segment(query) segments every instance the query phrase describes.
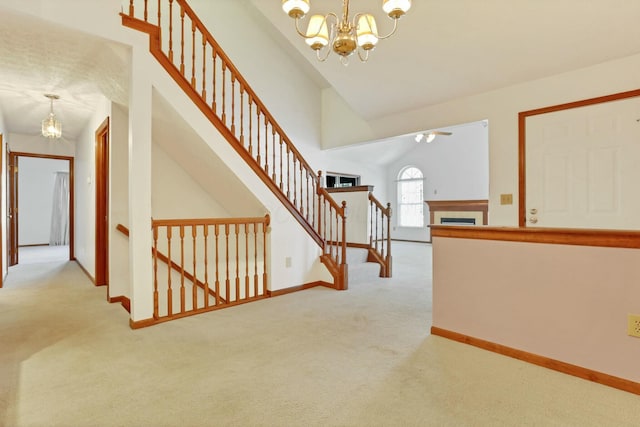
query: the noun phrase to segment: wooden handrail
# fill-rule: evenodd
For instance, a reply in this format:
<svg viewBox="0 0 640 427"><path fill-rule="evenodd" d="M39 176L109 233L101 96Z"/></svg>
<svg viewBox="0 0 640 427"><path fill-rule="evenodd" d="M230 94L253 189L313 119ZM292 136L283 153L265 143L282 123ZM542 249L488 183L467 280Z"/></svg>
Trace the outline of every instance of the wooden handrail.
<svg viewBox="0 0 640 427"><path fill-rule="evenodd" d="M390 203L387 203L386 207L374 196L372 192L369 192L368 199L371 205L370 220L371 221L370 228L369 245L373 258L382 263L381 277L392 277L391 237L391 218L392 212ZM379 245L377 244L383 242Z"/></svg>
<svg viewBox="0 0 640 427"><path fill-rule="evenodd" d="M231 70L236 80L240 82L253 101L260 109L263 113L269 117L269 123L273 125L279 135L281 135L285 138L285 142L296 155L304 165L305 169L314 174L313 170L289 139L270 113L264 104L239 71L195 13L185 0L174 0L184 8L185 12L194 22L196 27L205 37L210 44L215 47L217 56L222 59L225 64L227 69Z"/></svg>
<svg viewBox="0 0 640 427"><path fill-rule="evenodd" d="M263 221L262 218L245 217L233 218L212 218L190 219L152 219L152 227L163 226L182 226L203 225L242 224L251 224L261 222L265 224L265 226L269 226L270 222L270 218L269 214L265 214Z"/></svg>
<svg viewBox="0 0 640 427"><path fill-rule="evenodd" d="M266 261L267 257L267 235L270 218L268 214L260 218L192 219L183 219L153 220L153 245L151 249L153 260L153 323L200 313L268 297L267 285L268 281ZM160 282L158 260L168 266L166 273L166 285ZM159 242L166 237L167 255L159 250ZM177 246L179 262L173 261L171 253L172 247ZM179 285L172 286L172 271L179 274ZM116 229L129 237L129 230L121 224L117 224ZM173 309L174 293L179 303L179 308L175 313ZM193 284L191 292L186 293L185 280ZM191 259L192 271L186 270L186 262ZM204 290L204 298L199 298L197 288ZM172 245L173 232L175 228L177 242ZM196 271L204 276L204 282L197 278ZM191 237L191 245L184 242ZM215 261L209 263L212 256ZM240 271L241 262L244 268Z"/></svg>
<svg viewBox="0 0 640 427"><path fill-rule="evenodd" d="M116 230L120 232L126 236L127 237L129 237L129 229L123 225L122 224L118 224L116 227Z"/></svg>
<svg viewBox="0 0 640 427"><path fill-rule="evenodd" d="M233 63L185 0L161 0L143 3L143 19L135 18L135 0L130 0L128 14L121 13L123 25L149 34L151 53L239 154L284 205L319 246L338 264L344 263L346 244L339 234L332 235L324 228L326 223L336 226L330 232L346 227L345 209L335 202L321 187L319 178ZM342 242L342 251L327 250L327 242L333 239ZM151 17L157 15L157 24L150 23ZM156 14L152 10L157 5Z"/></svg>
<svg viewBox="0 0 640 427"><path fill-rule="evenodd" d="M368 199L377 207L382 211L384 212L386 216L390 216L391 214L391 204L389 203L385 206L374 196L372 192L368 192Z"/></svg>
<svg viewBox="0 0 640 427"><path fill-rule="evenodd" d="M186 271L184 273L185 277L201 289L205 290L205 285L191 274L190 272ZM129 229L125 226L121 224L117 224L116 230L120 232L125 236L129 237ZM169 264L169 258L163 253L158 251L157 254L159 260L166 264ZM172 260L170 265L173 270L180 272L181 270L180 266ZM209 288L209 294L214 297L216 296L215 292ZM154 250L155 249L151 248L152 255L154 254ZM221 300L222 302L227 303L222 297Z"/></svg>

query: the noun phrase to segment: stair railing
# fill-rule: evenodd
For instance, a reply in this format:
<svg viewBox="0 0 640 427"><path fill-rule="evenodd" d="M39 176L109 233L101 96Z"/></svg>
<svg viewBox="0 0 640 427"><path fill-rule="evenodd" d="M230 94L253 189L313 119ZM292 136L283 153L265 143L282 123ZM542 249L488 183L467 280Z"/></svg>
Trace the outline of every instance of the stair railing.
<svg viewBox="0 0 640 427"><path fill-rule="evenodd" d="M268 215L260 218L190 219L152 220L153 250L153 299L154 303L153 320L165 321L261 299L268 297L267 240L270 219Z"/></svg>
<svg viewBox="0 0 640 427"><path fill-rule="evenodd" d="M391 204L387 203L386 207L379 202L370 191L368 197L370 204L370 228L369 241L370 251L382 266L380 277L392 277L392 272L391 239L390 233L391 215L392 215Z"/></svg>
<svg viewBox="0 0 640 427"><path fill-rule="evenodd" d="M121 13L123 25L150 34L150 50L153 55L198 107L277 197L323 250L325 263L334 264L334 271L346 271L345 257L340 254L346 250L346 243L343 239L336 242L343 246L342 251L328 250L321 224L339 222L345 227L346 216L344 208L337 205L330 195L322 191L319 178L290 140L265 106L185 0L129 0L127 13ZM347 281L335 279L346 289ZM142 6L141 17L135 17L140 5ZM334 209L323 209L325 201ZM336 216L331 218L322 218L326 213Z"/></svg>

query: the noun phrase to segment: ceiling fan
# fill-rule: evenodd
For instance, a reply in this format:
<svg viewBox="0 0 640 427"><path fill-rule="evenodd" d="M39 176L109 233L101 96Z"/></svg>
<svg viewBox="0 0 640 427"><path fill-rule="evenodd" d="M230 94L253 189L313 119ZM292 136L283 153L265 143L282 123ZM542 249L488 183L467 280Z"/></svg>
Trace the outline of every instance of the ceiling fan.
<svg viewBox="0 0 640 427"><path fill-rule="evenodd" d="M448 136L452 135L452 132L438 131L431 131L424 133L420 133L415 136L415 141L418 142L422 142L423 140L427 143L431 143L435 138L438 135Z"/></svg>

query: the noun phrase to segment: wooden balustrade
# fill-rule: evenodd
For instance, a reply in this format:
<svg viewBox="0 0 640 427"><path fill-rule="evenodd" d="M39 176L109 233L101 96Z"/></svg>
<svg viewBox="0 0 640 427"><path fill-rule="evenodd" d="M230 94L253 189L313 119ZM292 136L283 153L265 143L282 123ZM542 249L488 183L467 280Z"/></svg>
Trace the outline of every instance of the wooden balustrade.
<svg viewBox="0 0 640 427"><path fill-rule="evenodd" d="M370 230L369 239L370 251L372 251L374 256L382 266L381 277L391 277L392 273L391 239L390 232L390 223L392 211L390 202L384 207L370 191L368 197L370 204Z"/></svg>
<svg viewBox="0 0 640 427"><path fill-rule="evenodd" d="M153 232L153 295L154 305L153 320L163 321L266 298L268 281L267 264L267 236L270 219L268 215L262 218L192 219L152 220Z"/></svg>
<svg viewBox="0 0 640 427"><path fill-rule="evenodd" d="M155 3L144 0L129 0L128 14L121 13L123 25L146 32L150 35L150 50L153 55L247 163L272 191L308 233L323 249L325 263L332 263L334 272L344 271L346 244L344 237L346 222L345 209L339 205L321 188L320 179L302 156L262 102L185 0L159 0ZM336 279L345 290L348 282L345 277Z"/></svg>

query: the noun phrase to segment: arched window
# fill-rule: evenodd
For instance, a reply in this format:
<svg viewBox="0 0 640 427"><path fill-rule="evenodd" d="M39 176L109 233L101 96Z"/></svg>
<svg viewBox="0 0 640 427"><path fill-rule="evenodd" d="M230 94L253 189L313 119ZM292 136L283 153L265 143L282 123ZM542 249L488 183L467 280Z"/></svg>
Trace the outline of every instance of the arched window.
<svg viewBox="0 0 640 427"><path fill-rule="evenodd" d="M423 185L424 181L422 172L418 168L410 166L405 168L400 172L398 182L398 215L399 221L398 225L402 227L424 227L423 207L424 203L423 196Z"/></svg>

